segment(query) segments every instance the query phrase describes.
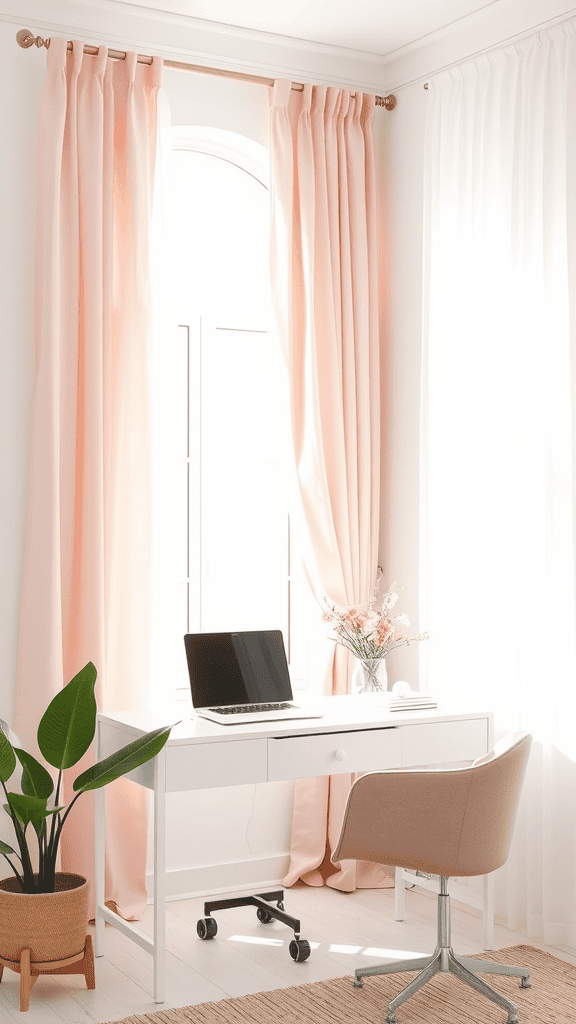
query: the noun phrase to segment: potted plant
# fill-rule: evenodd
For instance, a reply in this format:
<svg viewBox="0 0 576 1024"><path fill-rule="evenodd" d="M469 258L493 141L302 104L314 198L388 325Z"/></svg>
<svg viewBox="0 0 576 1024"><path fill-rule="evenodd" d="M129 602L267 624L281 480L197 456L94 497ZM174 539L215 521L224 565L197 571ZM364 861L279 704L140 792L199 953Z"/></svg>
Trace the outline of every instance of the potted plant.
<svg viewBox="0 0 576 1024"><path fill-rule="evenodd" d="M172 726L160 728L139 738L80 774L74 781L73 788L76 794L67 807L60 803L63 771L77 764L89 748L95 733L97 708L94 692L97 670L90 661L53 699L40 720L37 736L39 748L46 762L58 772L55 791L52 775L35 757L21 748L12 730L0 728L0 780L6 799L4 806L13 824L17 850L0 840L0 851L12 869L13 875L0 881L0 980L5 965L21 973L20 1009L28 1009L28 994L39 972L60 973L84 973L89 987L94 987L92 948L86 930L88 911L88 882L82 876L56 871L57 857L62 831L75 803L83 793L100 788L130 772L155 756L167 742ZM19 792L8 791L6 784L12 777L19 762L22 769ZM29 837L37 848L38 869L34 870Z"/></svg>

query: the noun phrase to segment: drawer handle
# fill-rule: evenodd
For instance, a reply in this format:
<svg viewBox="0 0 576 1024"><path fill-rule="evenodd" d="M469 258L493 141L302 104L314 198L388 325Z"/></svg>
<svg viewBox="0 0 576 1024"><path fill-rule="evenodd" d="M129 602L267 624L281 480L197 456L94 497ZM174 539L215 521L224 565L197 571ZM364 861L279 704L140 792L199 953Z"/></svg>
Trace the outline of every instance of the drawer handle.
<svg viewBox="0 0 576 1024"><path fill-rule="evenodd" d="M334 753L334 758L338 761L344 761L346 757L346 752L344 749L338 748Z"/></svg>

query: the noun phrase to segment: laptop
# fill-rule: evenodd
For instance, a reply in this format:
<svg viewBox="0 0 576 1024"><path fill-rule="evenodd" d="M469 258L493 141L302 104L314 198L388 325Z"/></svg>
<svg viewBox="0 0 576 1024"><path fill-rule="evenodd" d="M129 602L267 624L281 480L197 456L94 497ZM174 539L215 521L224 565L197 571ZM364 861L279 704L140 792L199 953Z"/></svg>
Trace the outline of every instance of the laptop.
<svg viewBox="0 0 576 1024"><path fill-rule="evenodd" d="M199 716L224 725L233 725L292 719L319 718L323 714L318 708L308 707L294 703L283 638L281 630L257 630L249 631L186 634L184 638L189 673L193 708Z"/></svg>

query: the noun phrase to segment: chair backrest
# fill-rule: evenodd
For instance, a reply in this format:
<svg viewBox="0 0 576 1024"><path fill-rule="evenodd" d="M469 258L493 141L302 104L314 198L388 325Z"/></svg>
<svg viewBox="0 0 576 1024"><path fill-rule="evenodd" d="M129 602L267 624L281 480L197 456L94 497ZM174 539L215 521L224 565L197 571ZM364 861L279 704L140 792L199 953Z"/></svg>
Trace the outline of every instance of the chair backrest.
<svg viewBox="0 0 576 1024"><path fill-rule="evenodd" d="M528 733L515 733L502 739L490 753L464 769L422 769L367 773L355 781L349 794L339 841L331 859L335 861L353 858L402 867L413 868L444 876L482 875L500 867L508 857L523 783L533 738Z"/></svg>

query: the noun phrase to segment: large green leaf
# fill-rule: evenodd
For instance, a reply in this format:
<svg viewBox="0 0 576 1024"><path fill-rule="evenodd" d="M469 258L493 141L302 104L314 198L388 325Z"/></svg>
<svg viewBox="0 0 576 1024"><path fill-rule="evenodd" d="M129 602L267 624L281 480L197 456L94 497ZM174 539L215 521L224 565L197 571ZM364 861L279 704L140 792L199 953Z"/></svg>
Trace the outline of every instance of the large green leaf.
<svg viewBox="0 0 576 1024"><path fill-rule="evenodd" d="M0 729L0 780L5 783L12 775L16 766L16 757L12 746L2 729Z"/></svg>
<svg viewBox="0 0 576 1024"><path fill-rule="evenodd" d="M18 818L25 828L31 822L34 827L38 827L44 819L55 813L64 809L63 806L47 809L47 800L33 796L13 793L8 793L10 804Z"/></svg>
<svg viewBox="0 0 576 1024"><path fill-rule="evenodd" d="M21 788L23 793L41 798L47 798L52 794L54 786L53 780L48 772L32 755L20 748L15 748L15 752L19 760L23 767L23 771L21 781Z"/></svg>
<svg viewBox="0 0 576 1024"><path fill-rule="evenodd" d="M94 689L97 672L92 662L88 662L84 668L55 696L41 719L38 729L38 744L42 754L48 763L59 769L69 768L78 762L88 749L94 737L97 711Z"/></svg>
<svg viewBox="0 0 576 1024"><path fill-rule="evenodd" d="M73 790L78 791L86 791L100 788L128 773L152 758L162 749L169 737L170 732L174 725L148 733L117 751L78 776L73 784Z"/></svg>

